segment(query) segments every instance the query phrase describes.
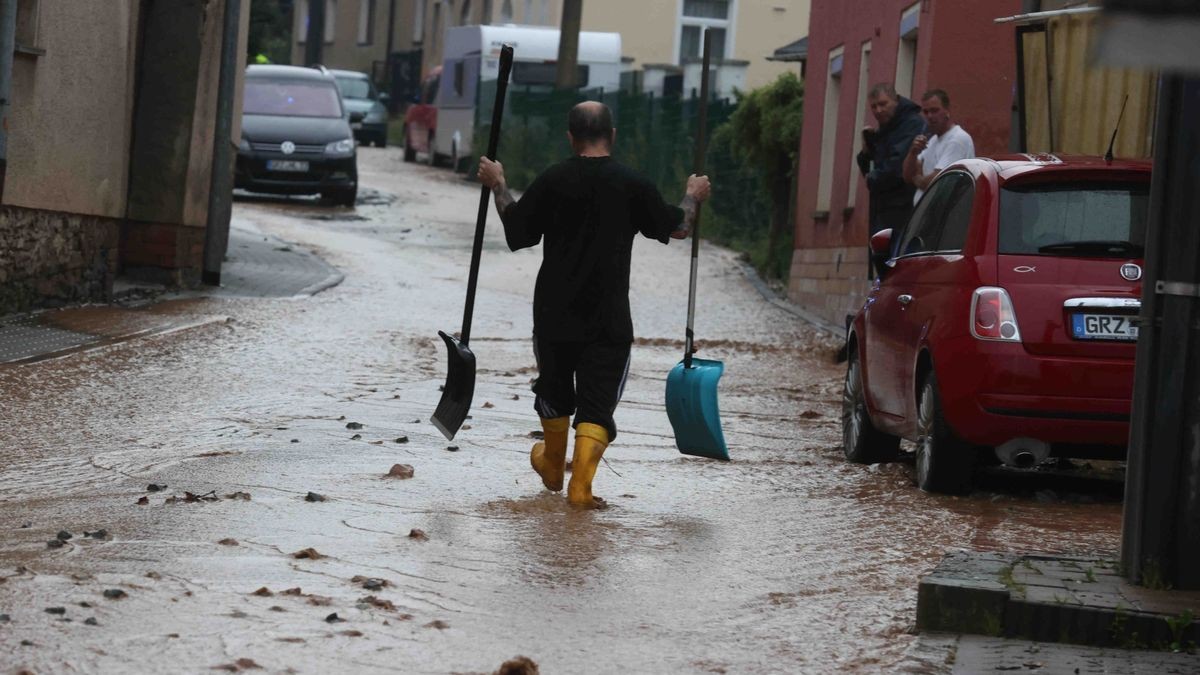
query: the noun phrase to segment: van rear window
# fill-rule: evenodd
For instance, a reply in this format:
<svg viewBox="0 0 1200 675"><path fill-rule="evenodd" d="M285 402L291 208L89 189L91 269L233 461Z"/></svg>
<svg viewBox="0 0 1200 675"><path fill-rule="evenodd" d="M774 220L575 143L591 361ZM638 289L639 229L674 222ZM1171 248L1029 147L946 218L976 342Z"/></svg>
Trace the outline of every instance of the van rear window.
<svg viewBox="0 0 1200 675"><path fill-rule="evenodd" d="M1150 185L1138 183L1089 183L1032 184L1007 186L1002 190L1000 202L999 248L1001 254L1047 255L1071 255L1093 257L1139 257L1143 254Z"/></svg>
<svg viewBox="0 0 1200 675"><path fill-rule="evenodd" d="M552 85L556 84L557 62L518 62L513 63L512 82L519 85ZM579 85L587 85L589 74L589 65L578 65L575 82Z"/></svg>

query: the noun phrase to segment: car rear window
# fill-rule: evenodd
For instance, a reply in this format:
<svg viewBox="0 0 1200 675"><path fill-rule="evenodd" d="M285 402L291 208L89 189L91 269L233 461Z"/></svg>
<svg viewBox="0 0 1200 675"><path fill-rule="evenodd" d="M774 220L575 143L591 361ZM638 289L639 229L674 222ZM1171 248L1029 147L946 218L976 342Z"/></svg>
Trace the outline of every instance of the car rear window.
<svg viewBox="0 0 1200 675"><path fill-rule="evenodd" d="M369 80L357 78L336 77L337 85L343 97L353 99L372 99L376 98L374 88Z"/></svg>
<svg viewBox="0 0 1200 675"><path fill-rule="evenodd" d="M999 252L1005 254L1050 255L1071 255L1101 257L1141 257L1144 242L1148 203L1149 185L1136 183L1093 183L1076 183L1032 184L1007 186L1001 191L1000 209Z"/></svg>
<svg viewBox="0 0 1200 675"><path fill-rule="evenodd" d="M342 117L342 112L338 91L331 83L257 79L247 79L243 110L245 114L309 117Z"/></svg>

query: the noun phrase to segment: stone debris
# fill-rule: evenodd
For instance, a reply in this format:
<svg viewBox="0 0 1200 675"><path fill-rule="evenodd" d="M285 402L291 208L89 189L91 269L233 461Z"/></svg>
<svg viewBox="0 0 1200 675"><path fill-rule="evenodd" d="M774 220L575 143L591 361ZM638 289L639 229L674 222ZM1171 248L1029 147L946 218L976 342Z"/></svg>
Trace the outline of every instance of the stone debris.
<svg viewBox="0 0 1200 675"><path fill-rule="evenodd" d="M401 464L396 464L391 467L386 477L390 478L407 479L413 478L414 474L415 474L414 469L411 465Z"/></svg>

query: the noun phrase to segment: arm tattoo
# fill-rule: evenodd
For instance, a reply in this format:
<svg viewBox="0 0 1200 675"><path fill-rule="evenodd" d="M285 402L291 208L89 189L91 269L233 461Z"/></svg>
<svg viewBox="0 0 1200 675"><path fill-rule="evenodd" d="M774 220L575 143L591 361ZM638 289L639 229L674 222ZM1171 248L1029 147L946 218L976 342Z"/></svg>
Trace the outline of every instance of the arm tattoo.
<svg viewBox="0 0 1200 675"><path fill-rule="evenodd" d="M679 206L684 212L684 216L683 220L677 228L677 230L690 230L694 227L698 210L698 204L694 197L690 195L685 195Z"/></svg>
<svg viewBox="0 0 1200 675"><path fill-rule="evenodd" d="M506 185L500 185L493 189L496 208L501 217L503 218L507 209L516 202Z"/></svg>

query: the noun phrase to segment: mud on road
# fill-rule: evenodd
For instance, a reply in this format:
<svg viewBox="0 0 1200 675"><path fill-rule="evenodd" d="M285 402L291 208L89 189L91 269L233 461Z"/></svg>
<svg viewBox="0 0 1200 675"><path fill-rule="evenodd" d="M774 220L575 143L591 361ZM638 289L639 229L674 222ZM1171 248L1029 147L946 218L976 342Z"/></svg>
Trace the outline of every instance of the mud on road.
<svg viewBox="0 0 1200 675"><path fill-rule="evenodd" d="M239 199L234 220L317 252L346 275L342 284L305 300L223 298L164 305L159 311L230 317L226 322L125 342L65 358L0 368L0 529L0 662L6 670L112 672L264 669L271 672L489 672L518 653L533 658L545 672L890 672L903 663L910 643L918 578L951 549L1110 552L1117 548L1121 506L1101 489L1066 497L1049 485L1002 478L964 499L918 493L906 463L869 467L845 464L840 447L841 367L831 363L828 340L757 295L732 253L707 245L702 252L697 332L702 356L726 362L720 392L724 429L735 461L718 463L678 455L663 408L664 377L680 357L687 296L688 247L640 240L635 247L632 306L637 335L629 383L616 419L621 431L594 486L610 507L600 511L573 511L529 470L527 452L538 427L531 396L530 298L541 251L507 252L494 213L486 240L472 343L480 367L472 417L450 444L428 422L446 372L438 331L459 329L478 188L443 171L405 164L399 151L362 149L363 199L355 210L326 207L308 199ZM412 467L411 479L386 475L396 463Z"/></svg>

